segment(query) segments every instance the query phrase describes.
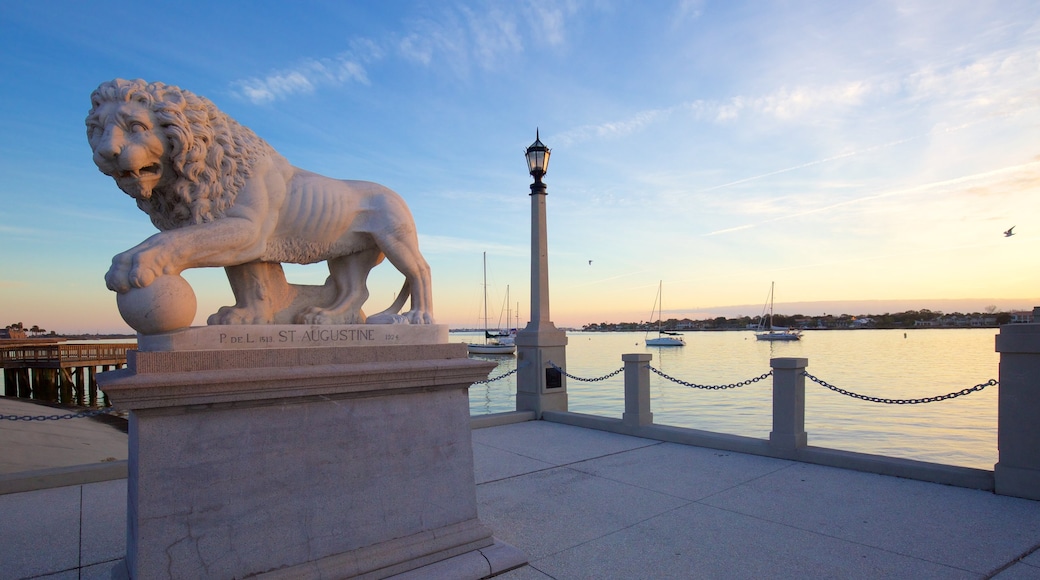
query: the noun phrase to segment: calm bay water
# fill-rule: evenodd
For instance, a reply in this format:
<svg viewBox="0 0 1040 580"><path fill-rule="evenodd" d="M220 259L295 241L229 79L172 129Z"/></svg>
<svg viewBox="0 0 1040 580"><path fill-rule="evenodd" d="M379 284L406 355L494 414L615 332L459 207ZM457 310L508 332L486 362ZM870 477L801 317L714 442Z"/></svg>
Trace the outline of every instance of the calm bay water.
<svg viewBox="0 0 1040 580"><path fill-rule="evenodd" d="M686 347L645 347L643 333L568 333L567 373L584 378L600 377L622 367L621 354L648 352L654 356L650 364L668 375L690 383L712 385L736 383L768 372L770 357L807 357L809 373L833 385L863 395L897 399L929 397L962 390L998 377L999 356L994 349L996 329L921 329L904 330L809 331L800 342L776 343L756 341L752 332L686 332ZM810 445L992 470L997 460L997 386L950 400L914 405L875 404L842 395L806 380L806 428ZM772 378L736 389L716 390L690 389L651 373L651 404L655 423L767 439L772 427ZM567 381L570 411L620 418L623 412L623 374L598 382ZM516 375L470 388L471 413L475 415L515 410ZM491 375L492 379L516 368L516 357L486 357L499 363ZM473 339L464 333L452 333L450 341L461 342Z"/></svg>

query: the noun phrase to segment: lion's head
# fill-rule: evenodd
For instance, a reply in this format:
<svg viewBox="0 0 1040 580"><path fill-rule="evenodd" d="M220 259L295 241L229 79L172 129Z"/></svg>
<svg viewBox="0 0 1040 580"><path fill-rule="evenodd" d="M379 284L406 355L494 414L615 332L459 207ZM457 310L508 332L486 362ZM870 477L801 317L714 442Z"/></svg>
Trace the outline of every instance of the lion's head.
<svg viewBox="0 0 1040 580"><path fill-rule="evenodd" d="M91 95L92 107L86 119L88 140L94 153L94 161L102 172L113 177L120 189L135 198L139 207L148 214L155 226L162 230L211 221L222 217L249 176L257 158L274 152L267 143L223 113L210 101L174 86L137 80L116 79L99 86Z"/></svg>

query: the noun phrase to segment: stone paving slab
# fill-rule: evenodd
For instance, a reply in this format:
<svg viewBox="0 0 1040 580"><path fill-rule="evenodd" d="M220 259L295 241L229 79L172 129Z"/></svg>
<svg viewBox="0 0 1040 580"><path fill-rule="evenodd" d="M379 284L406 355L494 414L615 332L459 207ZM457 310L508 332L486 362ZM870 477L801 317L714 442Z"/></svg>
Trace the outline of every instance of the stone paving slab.
<svg viewBox="0 0 1040 580"><path fill-rule="evenodd" d="M121 479L82 486L82 514L81 565L88 566L100 563L112 563L123 558L126 551L126 529L127 479Z"/></svg>
<svg viewBox="0 0 1040 580"><path fill-rule="evenodd" d="M473 442L554 465L565 465L593 458L647 446L660 445L659 441L578 428L542 421L510 424L489 429L478 429L473 432ZM538 423L537 428L531 428L532 423ZM560 443L566 437L566 444Z"/></svg>
<svg viewBox="0 0 1040 580"><path fill-rule="evenodd" d="M505 479L519 475L553 468L555 465L492 447L474 441L474 466L475 480L478 485L484 483Z"/></svg>
<svg viewBox="0 0 1040 580"><path fill-rule="evenodd" d="M563 548L590 541L636 524L645 519L680 507L687 502L670 496L593 476L565 468L553 468L504 481L484 484L477 487L478 509L481 521L493 530L496 537L521 549L532 560L553 554Z"/></svg>
<svg viewBox="0 0 1040 580"><path fill-rule="evenodd" d="M79 566L79 556L81 491L79 486L67 487L4 495L0 495L0 560L3 564L3 577L12 579L25 578L75 569Z"/></svg>
<svg viewBox="0 0 1040 580"><path fill-rule="evenodd" d="M758 519L695 503L654 517L596 540L585 542L532 562L533 566L554 578L788 578L940 578L945 579L978 578L970 572ZM590 570L596 570L596 576L586 576Z"/></svg>
<svg viewBox="0 0 1040 580"><path fill-rule="evenodd" d="M699 500L793 465L790 461L670 443L664 443L650 447L640 448L638 453L618 453L570 465L572 469L600 477L690 500Z"/></svg>
<svg viewBox="0 0 1040 580"><path fill-rule="evenodd" d="M979 573L991 572L1022 554L1023 549L1036 544L1040 534L1040 502L1002 496L980 491L799 463L704 500L705 504L838 538Z"/></svg>

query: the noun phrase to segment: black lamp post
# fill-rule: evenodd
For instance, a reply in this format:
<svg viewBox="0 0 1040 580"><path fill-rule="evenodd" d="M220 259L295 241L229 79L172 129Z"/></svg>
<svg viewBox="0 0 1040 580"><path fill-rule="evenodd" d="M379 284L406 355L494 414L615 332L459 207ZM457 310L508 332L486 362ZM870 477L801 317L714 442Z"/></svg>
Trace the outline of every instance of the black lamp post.
<svg viewBox="0 0 1040 580"><path fill-rule="evenodd" d="M532 193L538 193L545 194L545 186L541 179L547 172L551 150L540 141L539 132L536 128L536 141L530 146L526 150L525 154L530 174L534 177L535 181L531 186ZM540 188L540 192L535 190Z"/></svg>
<svg viewBox="0 0 1040 580"><path fill-rule="evenodd" d="M530 185L532 206L531 265L531 319L526 327L519 332L515 342L518 348L517 410L533 410L540 419L542 411L567 411L567 396L565 379L559 368L566 369L566 334L555 327L550 318L549 301L547 238L546 215L546 186L542 180L547 171L551 150L543 144L536 129L536 141L526 149L525 154L529 171L535 181Z"/></svg>

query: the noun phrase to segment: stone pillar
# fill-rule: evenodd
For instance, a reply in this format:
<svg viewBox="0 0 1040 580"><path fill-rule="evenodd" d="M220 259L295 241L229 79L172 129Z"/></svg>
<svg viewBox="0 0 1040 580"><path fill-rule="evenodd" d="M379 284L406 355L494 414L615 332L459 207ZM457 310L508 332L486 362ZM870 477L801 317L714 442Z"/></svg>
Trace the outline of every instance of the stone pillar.
<svg viewBox="0 0 1040 580"><path fill-rule="evenodd" d="M996 351L1000 353L999 372L998 427L998 462L994 467L995 491L999 494L1040 500L1040 323L1003 325L996 337Z"/></svg>
<svg viewBox="0 0 1040 580"><path fill-rule="evenodd" d="M495 541L490 530L478 521L467 387L487 377L495 363L469 359L463 344L445 344L394 344L375 346L329 346L328 340L400 341L409 328L249 327L192 328L218 334L220 343L236 346L228 350L176 350L177 344L195 344L183 334L171 335L173 351L129 352L127 369L99 374L100 386L119 408L130 410L126 573L132 578L308 578L387 577L438 562L466 560L448 576L471 579L474 561L484 568L483 576L499 573L526 561L516 549ZM297 346L272 349L280 338ZM316 348L297 345L312 341L327 341Z"/></svg>
<svg viewBox="0 0 1040 580"><path fill-rule="evenodd" d="M518 332L515 342L518 349L518 369L516 407L518 411L533 411L539 419L543 411L568 411L566 379L563 373L553 368L549 362L566 371L566 333L556 328L550 319L546 209L546 187L539 177L530 187L532 208L531 257L531 320L525 328Z"/></svg>
<svg viewBox="0 0 1040 580"><path fill-rule="evenodd" d="M807 365L807 358L774 358L769 361L773 371L773 428L769 438L770 446L781 452L793 452L807 445L807 434L804 428L805 406L805 379L804 372Z"/></svg>
<svg viewBox="0 0 1040 580"><path fill-rule="evenodd" d="M622 419L624 425L632 427L650 425L654 422L650 402L649 362L653 359L650 353L637 353L635 354L623 354L622 359L624 363L625 409Z"/></svg>

